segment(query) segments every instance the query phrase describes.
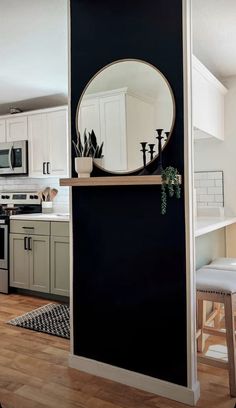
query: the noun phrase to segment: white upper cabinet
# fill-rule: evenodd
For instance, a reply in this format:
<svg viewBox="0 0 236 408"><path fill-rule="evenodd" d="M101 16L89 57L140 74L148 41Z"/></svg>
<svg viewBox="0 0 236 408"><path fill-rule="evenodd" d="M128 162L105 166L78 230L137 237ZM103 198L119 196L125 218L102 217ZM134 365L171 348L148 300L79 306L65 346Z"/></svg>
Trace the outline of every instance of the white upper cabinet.
<svg viewBox="0 0 236 408"><path fill-rule="evenodd" d="M32 114L28 116L29 140L29 177L49 177L68 176L68 137L67 114L67 108L59 108L55 110Z"/></svg>
<svg viewBox="0 0 236 408"><path fill-rule="evenodd" d="M101 137L100 118L100 114L99 99L97 98L90 98L88 99L83 101L80 106L79 113L79 128L82 132L86 129L87 132L91 132L93 129L99 141L100 141Z"/></svg>
<svg viewBox="0 0 236 408"><path fill-rule="evenodd" d="M22 116L18 115L15 117L11 117L13 118L6 119L6 140L7 142L11 142L23 140L27 140L28 138L27 123L27 116Z"/></svg>
<svg viewBox="0 0 236 408"><path fill-rule="evenodd" d="M211 73L194 55L193 57L193 74L192 78L193 90L193 117L194 135L195 139L216 138L220 140L224 140L224 101L227 90Z"/></svg>
<svg viewBox="0 0 236 408"><path fill-rule="evenodd" d="M6 122L3 118L1 121L0 119L0 143L5 142L6 142Z"/></svg>
<svg viewBox="0 0 236 408"><path fill-rule="evenodd" d="M48 147L47 151L47 155L49 163L49 169L47 169L51 176L68 176L68 150L67 111L66 109L62 110L56 111L47 114L47 145Z"/></svg>
<svg viewBox="0 0 236 408"><path fill-rule="evenodd" d="M15 115L17 116L13 115L6 117L2 117L2 119L0 119L0 143L9 142L11 142L23 140L27 140L28 138L27 120L27 116L23 116L20 114Z"/></svg>
<svg viewBox="0 0 236 408"><path fill-rule="evenodd" d="M134 149L134 142L139 150L140 143L147 134L154 134L155 124L155 120L153 100L144 99L141 95L132 94L127 88L121 88L108 91L100 92L86 95L82 100L79 111L78 125L83 141L83 134L86 129L89 133L93 128L99 143L104 142L104 167L110 171L130 171L134 168L139 168L142 164L142 159L141 152L138 158ZM129 139L128 135L133 135ZM132 166L129 168L128 163ZM155 139L153 135L154 143Z"/></svg>
<svg viewBox="0 0 236 408"><path fill-rule="evenodd" d="M42 177L46 174L47 156L47 119L46 114L42 113L42 114L39 113L28 116L28 125L29 147L29 175L32 177Z"/></svg>

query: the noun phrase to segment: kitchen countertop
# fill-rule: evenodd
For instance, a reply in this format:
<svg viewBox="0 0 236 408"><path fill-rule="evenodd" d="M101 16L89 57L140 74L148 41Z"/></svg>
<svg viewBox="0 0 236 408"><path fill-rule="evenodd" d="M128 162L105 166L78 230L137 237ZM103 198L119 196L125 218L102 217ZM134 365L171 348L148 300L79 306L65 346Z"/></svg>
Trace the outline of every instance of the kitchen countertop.
<svg viewBox="0 0 236 408"><path fill-rule="evenodd" d="M65 222L69 222L69 214L67 213L54 213L46 214L40 213L36 213L34 214L14 215L10 216L10 219L13 220L21 220L40 221L54 221Z"/></svg>
<svg viewBox="0 0 236 408"><path fill-rule="evenodd" d="M206 217L198 217L195 221L195 237L198 237L203 235L221 228L223 228L232 224L236 223L236 217L210 217L204 216Z"/></svg>

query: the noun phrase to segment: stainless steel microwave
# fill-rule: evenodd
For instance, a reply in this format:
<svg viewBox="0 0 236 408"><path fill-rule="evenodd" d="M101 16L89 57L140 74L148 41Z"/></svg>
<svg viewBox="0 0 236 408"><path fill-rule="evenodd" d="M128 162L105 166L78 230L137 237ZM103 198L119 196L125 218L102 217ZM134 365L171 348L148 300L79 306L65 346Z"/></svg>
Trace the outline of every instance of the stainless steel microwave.
<svg viewBox="0 0 236 408"><path fill-rule="evenodd" d="M17 175L28 175L28 143L25 139L24 141L9 142L5 143L0 143L0 176Z"/></svg>

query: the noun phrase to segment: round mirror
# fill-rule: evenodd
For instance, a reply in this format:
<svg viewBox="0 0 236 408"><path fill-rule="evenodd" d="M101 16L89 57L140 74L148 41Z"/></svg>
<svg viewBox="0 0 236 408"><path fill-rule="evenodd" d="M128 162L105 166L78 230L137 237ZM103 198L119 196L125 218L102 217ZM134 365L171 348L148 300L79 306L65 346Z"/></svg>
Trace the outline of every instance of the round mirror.
<svg viewBox="0 0 236 408"><path fill-rule="evenodd" d="M143 168L146 159L146 164L158 157L158 149L157 136L161 137L162 151L168 141L173 129L175 117L175 104L172 91L168 82L161 72L151 65L143 61L137 60L122 60L113 63L98 72L88 84L80 100L77 109L76 122L77 136L79 133L83 143L84 137L91 142L93 149L94 163L106 171L114 173L127 173L136 171Z"/></svg>

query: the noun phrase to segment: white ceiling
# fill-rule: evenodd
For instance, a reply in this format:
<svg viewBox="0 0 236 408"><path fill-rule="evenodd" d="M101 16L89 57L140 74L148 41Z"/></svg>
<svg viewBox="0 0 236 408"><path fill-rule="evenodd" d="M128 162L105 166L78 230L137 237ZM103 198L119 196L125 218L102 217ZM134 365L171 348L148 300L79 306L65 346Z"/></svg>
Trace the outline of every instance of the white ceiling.
<svg viewBox="0 0 236 408"><path fill-rule="evenodd" d="M236 75L236 0L192 0L193 6L193 52L218 78Z"/></svg>
<svg viewBox="0 0 236 408"><path fill-rule="evenodd" d="M68 93L67 80L68 65L67 58L67 0L0 0L0 104L8 104L14 102L58 94L65 97Z"/></svg>
<svg viewBox="0 0 236 408"><path fill-rule="evenodd" d="M67 64L67 0L0 0L0 113L4 113L13 104L20 107L27 108L41 107L46 96L49 105L57 103L61 100L65 102L68 93L67 80L68 69ZM193 47L194 53L218 78L236 75L236 0L193 0Z"/></svg>

